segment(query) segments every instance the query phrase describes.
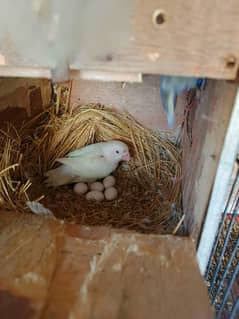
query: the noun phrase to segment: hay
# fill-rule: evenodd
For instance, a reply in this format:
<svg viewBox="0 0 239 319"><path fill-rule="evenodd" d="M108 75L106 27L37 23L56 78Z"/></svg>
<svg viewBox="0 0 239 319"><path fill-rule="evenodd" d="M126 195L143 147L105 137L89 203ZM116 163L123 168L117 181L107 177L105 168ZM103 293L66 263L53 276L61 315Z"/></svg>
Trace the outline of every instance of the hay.
<svg viewBox="0 0 239 319"><path fill-rule="evenodd" d="M22 159L23 157L21 153L21 138L17 131L10 123L7 127L6 131L0 130L0 148L1 152L0 165L0 205L5 208L15 209L20 208L24 205L25 201L29 199L27 194L27 190L32 186L30 181L25 179L22 169Z"/></svg>
<svg viewBox="0 0 239 319"><path fill-rule="evenodd" d="M0 194L3 206L25 210L25 199L35 200L41 198L44 205L53 211L56 216L74 222L90 225L111 225L115 227L123 227L143 232L172 233L182 216L180 209L181 199L181 167L179 150L167 139L160 137L144 127L128 114L121 114L98 105L90 105L82 106L73 112L66 107L62 108L58 99L57 113L54 105L46 111L24 125L20 133L14 132L18 136L14 140L10 134L6 139L5 132L1 132L1 148L2 152L1 167L2 171L1 176ZM72 191L71 186L65 186L55 190L46 189L42 182L44 172L54 167L56 159L65 155L70 151L95 142L113 140L111 139L123 141L128 144L132 158L129 165L122 165L116 173L117 185L119 192L119 198L113 202L94 203L86 201L83 197L76 196ZM11 188L12 183L17 183L16 190Z"/></svg>

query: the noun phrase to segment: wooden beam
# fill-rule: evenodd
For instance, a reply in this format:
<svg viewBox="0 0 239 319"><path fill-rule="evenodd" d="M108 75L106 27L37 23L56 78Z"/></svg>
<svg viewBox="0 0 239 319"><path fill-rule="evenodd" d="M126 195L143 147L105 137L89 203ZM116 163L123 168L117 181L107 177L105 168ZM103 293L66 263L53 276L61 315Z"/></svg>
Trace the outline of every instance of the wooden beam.
<svg viewBox="0 0 239 319"><path fill-rule="evenodd" d="M78 71L76 70L71 70L70 74L72 79L93 80L93 81L114 82L126 82L131 83L138 82L142 82L142 75L141 73L119 72L103 71L85 70Z"/></svg>
<svg viewBox="0 0 239 319"><path fill-rule="evenodd" d="M123 46L114 48L104 47L104 53L97 55L93 49L85 49L84 55L73 51L87 46L87 38L80 43L75 42L76 46L71 50L76 57L69 62L69 69L73 70L90 71L128 73L167 74L224 79L232 79L236 77L239 63L239 43L238 39L239 29L238 17L239 13L238 0L223 1L219 0L209 0L202 2L202 0L160 0L130 0L130 29L129 41ZM55 67L54 62L42 52L42 59L39 51L36 59L22 56L21 52L15 52L6 40L3 44L5 51L0 53L0 76L12 76L51 77L50 69ZM92 19L90 23L92 30L99 28L99 21ZM66 45L62 39L62 48ZM47 44L42 39L44 46ZM46 37L50 35L46 33ZM67 61L69 57L65 57Z"/></svg>
<svg viewBox="0 0 239 319"><path fill-rule="evenodd" d="M50 79L51 77L51 69L38 66L40 67L33 67L30 63L25 66L20 64L19 66L14 66L10 64L2 66L0 66L0 76L2 77L6 77L33 78L41 78ZM20 59L18 63L21 63Z"/></svg>
<svg viewBox="0 0 239 319"><path fill-rule="evenodd" d="M235 77L237 72L239 59L239 42L238 40L239 28L238 18L239 12L238 0L229 0L229 2L223 2L219 0L209 0L203 3L201 0L185 0L175 1L161 0L160 2L155 0L132 0L131 11L132 9L131 18L132 31L130 44L126 47L113 52L109 51L104 55L100 56L96 56L91 52L83 59L80 55L71 63L71 67L75 69L85 69L126 72L138 72L155 74L155 73L190 76L231 79Z"/></svg>

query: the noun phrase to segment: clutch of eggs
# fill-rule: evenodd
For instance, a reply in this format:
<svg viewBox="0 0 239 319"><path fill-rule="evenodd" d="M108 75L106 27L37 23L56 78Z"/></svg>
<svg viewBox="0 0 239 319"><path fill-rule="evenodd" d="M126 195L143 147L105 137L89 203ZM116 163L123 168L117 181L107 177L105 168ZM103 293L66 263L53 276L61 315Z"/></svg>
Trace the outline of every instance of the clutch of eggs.
<svg viewBox="0 0 239 319"><path fill-rule="evenodd" d="M110 176L105 177L102 182L97 181L88 185L85 183L80 182L80 183L75 184L73 189L76 194L81 195L86 194L86 199L90 201L101 201L105 199L109 201L116 199L118 195L117 189L114 187L116 182L116 181L115 177L110 175Z"/></svg>

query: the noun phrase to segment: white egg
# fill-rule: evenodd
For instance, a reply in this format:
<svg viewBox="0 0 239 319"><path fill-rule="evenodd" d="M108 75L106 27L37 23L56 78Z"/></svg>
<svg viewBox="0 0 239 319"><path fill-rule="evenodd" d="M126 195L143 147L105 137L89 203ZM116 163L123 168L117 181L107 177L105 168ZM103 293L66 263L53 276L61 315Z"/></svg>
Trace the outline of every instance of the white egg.
<svg viewBox="0 0 239 319"><path fill-rule="evenodd" d="M87 192L88 188L87 184L81 182L76 184L75 184L73 189L76 194L85 194Z"/></svg>
<svg viewBox="0 0 239 319"><path fill-rule="evenodd" d="M116 181L115 177L110 175L110 176L105 177L103 181L104 187L107 188L111 187L115 185Z"/></svg>
<svg viewBox="0 0 239 319"><path fill-rule="evenodd" d="M103 193L99 191L94 190L92 191L91 191L86 194L86 198L87 200L96 201L102 201L104 199L104 195Z"/></svg>
<svg viewBox="0 0 239 319"><path fill-rule="evenodd" d="M106 189L104 193L104 195L107 201L108 199L108 201L116 199L118 194L117 189L114 187L110 187Z"/></svg>
<svg viewBox="0 0 239 319"><path fill-rule="evenodd" d="M91 184L90 185L90 190L101 191L105 190L104 189L104 185L100 182L95 182Z"/></svg>

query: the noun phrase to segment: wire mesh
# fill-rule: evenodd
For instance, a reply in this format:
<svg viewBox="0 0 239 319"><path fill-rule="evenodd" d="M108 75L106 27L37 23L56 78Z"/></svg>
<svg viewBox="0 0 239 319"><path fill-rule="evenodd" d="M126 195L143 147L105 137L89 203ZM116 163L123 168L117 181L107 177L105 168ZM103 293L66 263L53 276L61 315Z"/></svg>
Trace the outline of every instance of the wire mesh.
<svg viewBox="0 0 239 319"><path fill-rule="evenodd" d="M222 214L221 220L207 267L205 278L208 284L208 290L212 305L215 307L216 313L216 319L235 319L239 318L239 162L237 158L233 172L230 185Z"/></svg>

